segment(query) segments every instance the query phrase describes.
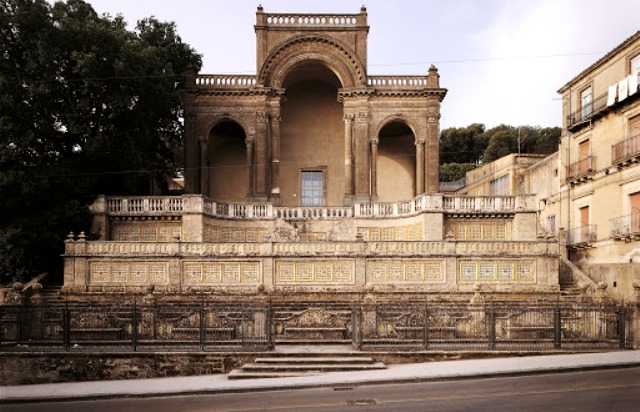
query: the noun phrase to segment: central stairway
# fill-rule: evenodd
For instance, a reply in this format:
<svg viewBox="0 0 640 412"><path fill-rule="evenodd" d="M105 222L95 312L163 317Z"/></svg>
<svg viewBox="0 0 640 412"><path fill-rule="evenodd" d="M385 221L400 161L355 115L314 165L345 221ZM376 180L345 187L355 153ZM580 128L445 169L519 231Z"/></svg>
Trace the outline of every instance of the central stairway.
<svg viewBox="0 0 640 412"><path fill-rule="evenodd" d="M232 371L227 375L229 379L246 379L307 376L314 375L326 372L362 371L386 369L385 364L374 360L370 356L346 350L336 350L330 347L316 346L312 347L295 347L284 349L256 359L253 363L247 363L240 368Z"/></svg>

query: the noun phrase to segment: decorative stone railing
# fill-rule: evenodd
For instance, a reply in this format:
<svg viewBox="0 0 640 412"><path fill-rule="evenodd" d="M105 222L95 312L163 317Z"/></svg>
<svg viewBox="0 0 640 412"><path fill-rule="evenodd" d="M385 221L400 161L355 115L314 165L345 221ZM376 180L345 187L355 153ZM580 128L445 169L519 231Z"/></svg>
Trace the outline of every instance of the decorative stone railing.
<svg viewBox="0 0 640 412"><path fill-rule="evenodd" d="M106 199L106 206L108 214L113 215L145 215L180 214L183 210L183 197L110 197Z"/></svg>
<svg viewBox="0 0 640 412"><path fill-rule="evenodd" d="M277 218L280 218L286 220L295 220L336 219L341 219L353 217L353 208L349 207L276 207L274 209Z"/></svg>
<svg viewBox="0 0 640 412"><path fill-rule="evenodd" d="M231 89L235 88L238 89L246 89L256 85L256 75L230 75L208 74L206 75L199 75L195 77L196 86Z"/></svg>
<svg viewBox="0 0 640 412"><path fill-rule="evenodd" d="M269 27L355 27L362 24L359 20L363 20L366 26L366 19L364 15L344 14L285 14L269 13L264 15L264 24ZM259 20L258 24L262 24Z"/></svg>
<svg viewBox="0 0 640 412"><path fill-rule="evenodd" d="M387 89L385 88L400 89L423 89L427 87L428 76L367 76L367 85L373 87Z"/></svg>
<svg viewBox="0 0 640 412"><path fill-rule="evenodd" d="M338 220L348 218L387 218L412 216L424 212L464 213L483 214L508 213L535 211L534 197L530 195L488 197L476 197L441 195L422 195L410 200L390 202L357 203L352 207L276 207L269 203L228 203L216 202L198 195L187 195L179 197L119 197L99 198L107 204L103 211L110 215L172 215L184 213L202 213L212 217L231 219L257 219L272 220L276 219L293 220ZM100 200L94 204L94 212L100 212L98 205Z"/></svg>
<svg viewBox="0 0 640 412"><path fill-rule="evenodd" d="M419 242L409 241L372 242L350 241L312 242L278 242L232 243L175 242L162 244L151 242L129 242L97 241L83 242L75 241L74 243L87 245L82 251L73 248L67 249L67 255L112 257L133 256L142 258L155 256L202 257L210 256L255 257L294 256L323 256L327 257L338 256L425 256L429 255L476 256L480 253L484 255L545 255L558 253L558 248L547 242L473 242L439 241Z"/></svg>

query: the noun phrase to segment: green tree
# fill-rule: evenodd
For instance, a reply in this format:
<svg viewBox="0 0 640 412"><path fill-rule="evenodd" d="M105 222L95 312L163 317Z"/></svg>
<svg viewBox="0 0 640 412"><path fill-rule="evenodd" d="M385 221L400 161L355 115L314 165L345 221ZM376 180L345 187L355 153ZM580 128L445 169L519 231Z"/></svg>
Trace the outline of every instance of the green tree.
<svg viewBox="0 0 640 412"><path fill-rule="evenodd" d="M454 182L465 177L467 172L474 169L479 166L475 163L448 163L440 166L440 182Z"/></svg>
<svg viewBox="0 0 640 412"><path fill-rule="evenodd" d="M455 163L477 163L481 161L482 154L486 148L486 144L481 137L485 131L485 126L482 124L475 123L463 128L451 128L445 129L441 132L440 141L440 164Z"/></svg>
<svg viewBox="0 0 640 412"><path fill-rule="evenodd" d="M99 16L90 5L80 0L72 0L50 4L43 0L0 0L0 145L0 281L32 276L44 270L59 274L64 237L69 230L88 231L90 224L87 208L97 194L145 194L175 170L182 129L179 85L188 66L199 70L201 59L177 34L173 23L164 23L151 18L140 21L134 31L130 31L121 17Z"/></svg>

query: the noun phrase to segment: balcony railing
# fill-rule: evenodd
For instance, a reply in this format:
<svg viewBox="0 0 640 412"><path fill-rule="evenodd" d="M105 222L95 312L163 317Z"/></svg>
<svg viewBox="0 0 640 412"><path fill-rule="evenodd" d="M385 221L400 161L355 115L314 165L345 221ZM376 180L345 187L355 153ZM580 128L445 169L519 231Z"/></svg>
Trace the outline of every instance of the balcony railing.
<svg viewBox="0 0 640 412"><path fill-rule="evenodd" d="M130 215L161 214L180 214L183 210L183 199L179 197L110 197L107 200L107 211L113 215Z"/></svg>
<svg viewBox="0 0 640 412"><path fill-rule="evenodd" d="M608 107L607 104L607 100L608 94L606 93L597 97L589 103L582 106L574 112L568 115L567 120L567 125L569 129L580 124L588 121Z"/></svg>
<svg viewBox="0 0 640 412"><path fill-rule="evenodd" d="M568 180L571 181L581 180L581 179L585 178L593 173L595 169L595 156L589 156L571 164L568 168Z"/></svg>
<svg viewBox="0 0 640 412"><path fill-rule="evenodd" d="M597 225L586 225L584 226L570 229L568 235L567 244L572 247L579 248L584 247L588 247L594 243L597 239Z"/></svg>
<svg viewBox="0 0 640 412"><path fill-rule="evenodd" d="M381 89L422 89L427 88L428 76L367 76L367 85L370 86Z"/></svg>
<svg viewBox="0 0 640 412"><path fill-rule="evenodd" d="M640 237L640 212L635 213L610 219L610 237L617 239L630 239Z"/></svg>
<svg viewBox="0 0 640 412"><path fill-rule="evenodd" d="M184 213L201 213L214 217L237 219L256 219L271 220L280 218L287 220L339 220L347 218L378 218L411 216L426 212L463 213L479 214L514 213L521 211L535 212L534 197L530 195L508 196L480 196L430 195L424 194L412 199L394 202L371 202L357 203L353 206L319 207L275 207L272 203L260 202L225 203L213 201L204 197L195 195L158 197L106 197L105 207L94 207L94 211L98 213L103 212L113 216L178 215Z"/></svg>
<svg viewBox="0 0 640 412"><path fill-rule="evenodd" d="M205 88L228 89L248 89L256 84L256 75L233 75L211 74L203 74L195 77L196 86Z"/></svg>
<svg viewBox="0 0 640 412"><path fill-rule="evenodd" d="M636 158L640 156L640 133L639 133L612 146L612 163L617 164L622 163L633 158Z"/></svg>

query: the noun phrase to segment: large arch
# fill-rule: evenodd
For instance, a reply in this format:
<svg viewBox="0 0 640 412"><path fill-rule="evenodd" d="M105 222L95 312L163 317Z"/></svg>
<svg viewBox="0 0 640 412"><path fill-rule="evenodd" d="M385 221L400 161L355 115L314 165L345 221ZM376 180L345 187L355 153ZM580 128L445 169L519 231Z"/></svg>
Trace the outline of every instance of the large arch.
<svg viewBox="0 0 640 412"><path fill-rule="evenodd" d="M258 75L258 83L273 88L282 88L285 80L291 71L302 62L310 60L320 61L335 74L344 88L352 88L366 83L366 73L363 65L350 48L335 38L318 35L301 35L289 39L273 49L267 57Z"/></svg>
<svg viewBox="0 0 640 412"><path fill-rule="evenodd" d="M234 202L244 201L248 193L249 175L247 163L246 132L238 121L228 118L220 118L210 126L206 139L206 156L205 154L206 164L201 165L203 169L202 174L205 184L204 194L217 201Z"/></svg>
<svg viewBox="0 0 640 412"><path fill-rule="evenodd" d="M414 130L405 119L398 117L392 117L380 125L377 135L377 144L376 159L372 159L376 164L376 193L379 201L389 202L410 199L416 196L416 172L417 168L416 161L416 136Z"/></svg>
<svg viewBox="0 0 640 412"><path fill-rule="evenodd" d="M342 85L339 79L323 60L307 60L299 62L281 82L286 89L286 98L281 106L280 137L280 194L282 204L286 206L310 205L337 206L343 203L345 182L343 105L336 99L338 90Z"/></svg>

